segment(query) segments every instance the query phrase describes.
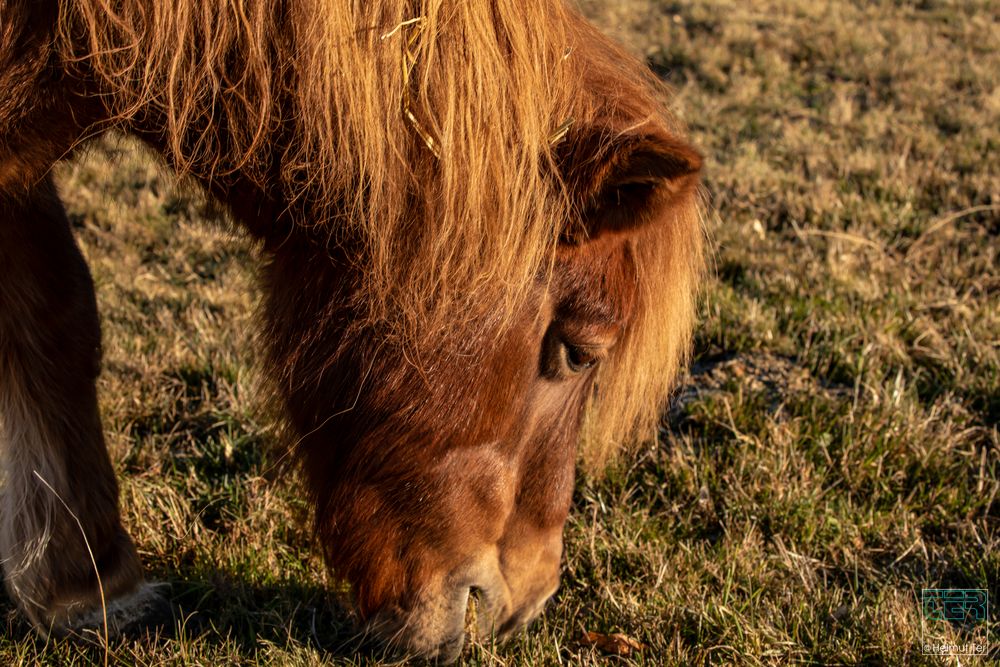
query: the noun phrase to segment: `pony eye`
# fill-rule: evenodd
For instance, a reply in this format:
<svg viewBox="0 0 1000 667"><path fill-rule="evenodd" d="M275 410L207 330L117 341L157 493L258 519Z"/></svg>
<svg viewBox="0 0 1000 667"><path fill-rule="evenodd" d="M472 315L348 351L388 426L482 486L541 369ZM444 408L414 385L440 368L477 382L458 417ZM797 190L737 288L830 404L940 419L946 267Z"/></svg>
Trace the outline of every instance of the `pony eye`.
<svg viewBox="0 0 1000 667"><path fill-rule="evenodd" d="M545 377L552 380L564 380L579 376L597 365L606 354L609 346L600 344L583 344L571 342L565 334L557 327L550 327L542 342L540 373Z"/></svg>
<svg viewBox="0 0 1000 667"><path fill-rule="evenodd" d="M599 361L599 352L596 348L592 348L574 345L564 341L566 367L573 373L580 373L594 367Z"/></svg>

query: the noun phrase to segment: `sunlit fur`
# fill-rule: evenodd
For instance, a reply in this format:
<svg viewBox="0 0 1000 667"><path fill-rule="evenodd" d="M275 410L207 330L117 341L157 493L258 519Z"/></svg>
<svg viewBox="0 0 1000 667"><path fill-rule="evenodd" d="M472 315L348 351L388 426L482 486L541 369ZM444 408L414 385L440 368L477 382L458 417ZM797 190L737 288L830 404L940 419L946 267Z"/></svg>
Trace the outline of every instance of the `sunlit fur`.
<svg viewBox="0 0 1000 667"><path fill-rule="evenodd" d="M115 124L128 125L153 115L162 116L169 162L205 182L224 182L237 172L287 203L297 225L314 225L334 239L354 239L362 283L358 313L409 338L459 330L464 322L487 313L508 324L535 280L550 269L558 240L572 214L573 196L560 181L559 147L594 126L620 132L648 126L652 132L677 130L660 105L661 91L638 61L620 51L559 2L334 1L194 0L149 3L136 0L77 0L61 4L58 53L86 76L96 78ZM640 289L637 312L622 342L600 372L599 389L585 419L584 453L596 469L621 445L650 435L687 347L701 255L697 204L688 196L669 209L666 224L652 225L635 239ZM568 122L571 130L561 140L553 135ZM275 145L286 147L275 165Z"/></svg>

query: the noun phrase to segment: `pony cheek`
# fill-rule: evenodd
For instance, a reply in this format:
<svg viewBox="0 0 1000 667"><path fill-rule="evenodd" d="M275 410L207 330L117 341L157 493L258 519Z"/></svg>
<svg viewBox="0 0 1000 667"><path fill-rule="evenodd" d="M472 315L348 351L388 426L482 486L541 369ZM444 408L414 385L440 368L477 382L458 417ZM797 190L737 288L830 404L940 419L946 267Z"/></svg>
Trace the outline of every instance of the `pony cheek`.
<svg viewBox="0 0 1000 667"><path fill-rule="evenodd" d="M421 469L411 460L411 472L391 471L369 483L345 482L330 490L322 506L328 508L317 520L318 528L335 571L363 586L364 607L376 607L393 597L392 590L420 589L423 582L409 581L404 585L387 585L372 578L368 570L390 569L395 573L386 579L415 579L428 569L447 570L474 559L486 546L498 543L514 507L517 477L513 461L502 454L496 445L488 444L448 449L436 466Z"/></svg>

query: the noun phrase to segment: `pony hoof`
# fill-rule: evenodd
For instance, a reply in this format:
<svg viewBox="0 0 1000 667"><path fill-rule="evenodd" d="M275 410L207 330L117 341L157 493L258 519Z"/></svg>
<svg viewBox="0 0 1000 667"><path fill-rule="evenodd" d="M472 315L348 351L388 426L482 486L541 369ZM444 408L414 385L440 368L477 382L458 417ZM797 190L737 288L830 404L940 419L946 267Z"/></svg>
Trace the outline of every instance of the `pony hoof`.
<svg viewBox="0 0 1000 667"><path fill-rule="evenodd" d="M64 622L54 627L52 631L55 635L92 639L98 637L104 639L106 620L108 637L135 637L155 633L161 629L172 627L176 618L176 609L167 595L169 585L162 583L144 583L131 593L108 601L104 607L88 608L85 612L77 613L67 610Z"/></svg>

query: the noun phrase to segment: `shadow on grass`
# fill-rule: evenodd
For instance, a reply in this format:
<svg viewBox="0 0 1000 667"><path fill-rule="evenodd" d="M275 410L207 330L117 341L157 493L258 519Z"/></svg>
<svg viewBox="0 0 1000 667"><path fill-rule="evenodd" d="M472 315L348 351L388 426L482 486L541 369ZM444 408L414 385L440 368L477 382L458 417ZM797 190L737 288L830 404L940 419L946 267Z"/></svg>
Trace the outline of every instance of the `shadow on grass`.
<svg viewBox="0 0 1000 667"><path fill-rule="evenodd" d="M344 595L321 586L288 580L271 583L252 583L232 572L218 569L193 572L148 572L148 578L163 584L163 590L170 604L120 637L110 640L110 654L113 664L141 655L185 654L185 647L197 646L200 654L208 647L210 653L240 660L258 656L269 648L309 651L314 660L369 664L387 658L385 650L360 632ZM96 664L103 662L103 643L98 634L47 639L34 631L5 590L0 595L0 613L6 621L4 640L30 646L33 653L46 664L51 657L58 665L68 654Z"/></svg>

